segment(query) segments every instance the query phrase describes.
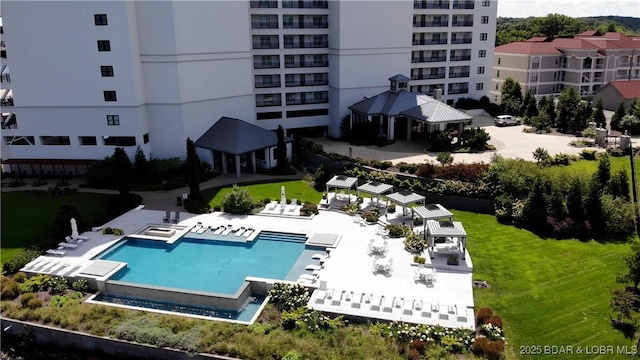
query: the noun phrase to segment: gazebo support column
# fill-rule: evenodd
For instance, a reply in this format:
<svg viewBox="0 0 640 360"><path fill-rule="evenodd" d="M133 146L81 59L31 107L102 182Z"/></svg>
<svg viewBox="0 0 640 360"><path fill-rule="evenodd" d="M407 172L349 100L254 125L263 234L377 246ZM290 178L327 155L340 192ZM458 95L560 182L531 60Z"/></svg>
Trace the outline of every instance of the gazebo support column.
<svg viewBox="0 0 640 360"><path fill-rule="evenodd" d="M251 154L251 159L252 173L256 173L256 156L255 151L252 151Z"/></svg>
<svg viewBox="0 0 640 360"><path fill-rule="evenodd" d="M465 123L461 122L459 123L458 124L458 135L457 144L460 145L461 145L461 142L462 134L464 130L464 124Z"/></svg>
<svg viewBox="0 0 640 360"><path fill-rule="evenodd" d="M221 163L222 161L222 173L224 174L228 174L227 163L226 154L225 152L221 152L222 158Z"/></svg>
<svg viewBox="0 0 640 360"><path fill-rule="evenodd" d="M411 140L412 130L412 119L408 118L407 119L407 140L409 141Z"/></svg>
<svg viewBox="0 0 640 360"><path fill-rule="evenodd" d="M390 140L394 140L395 128L395 118L393 117L389 117L388 120L388 130L387 139Z"/></svg>
<svg viewBox="0 0 640 360"><path fill-rule="evenodd" d="M236 177L241 177L241 168L240 159L240 155L235 155L235 167Z"/></svg>
<svg viewBox="0 0 640 360"><path fill-rule="evenodd" d="M465 260L466 246L467 238L465 237L463 238L462 239L462 259Z"/></svg>

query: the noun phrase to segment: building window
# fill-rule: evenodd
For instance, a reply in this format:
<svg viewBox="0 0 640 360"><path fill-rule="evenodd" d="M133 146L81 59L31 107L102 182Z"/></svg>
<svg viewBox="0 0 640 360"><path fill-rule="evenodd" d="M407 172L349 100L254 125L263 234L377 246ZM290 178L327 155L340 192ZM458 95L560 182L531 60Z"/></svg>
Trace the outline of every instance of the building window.
<svg viewBox="0 0 640 360"><path fill-rule="evenodd" d="M283 23L284 27L292 27L293 25L293 16L291 15L284 15L283 18Z"/></svg>
<svg viewBox="0 0 640 360"><path fill-rule="evenodd" d="M479 58L485 58L486 56L486 50L479 50L478 55Z"/></svg>
<svg viewBox="0 0 640 360"><path fill-rule="evenodd" d="M488 24L489 20L489 17L487 16L482 16L481 19L481 24Z"/></svg>
<svg viewBox="0 0 640 360"><path fill-rule="evenodd" d="M317 47L323 46L323 36L313 36L313 44L316 48Z"/></svg>
<svg viewBox="0 0 640 360"><path fill-rule="evenodd" d="M270 67L272 63L272 59L271 56L262 56L261 60L262 62L263 67Z"/></svg>
<svg viewBox="0 0 640 360"><path fill-rule="evenodd" d="M97 145L97 140L95 136L80 136L79 139L80 145L87 146L93 146Z"/></svg>
<svg viewBox="0 0 640 360"><path fill-rule="evenodd" d="M108 40L98 40L97 42L98 50L101 51L110 51L110 41Z"/></svg>
<svg viewBox="0 0 640 360"><path fill-rule="evenodd" d="M273 95L269 94L265 94L263 97L263 102L266 103L273 103Z"/></svg>
<svg viewBox="0 0 640 360"><path fill-rule="evenodd" d="M294 56L292 55L285 55L285 66L288 67L293 66L294 62Z"/></svg>
<svg viewBox="0 0 640 360"><path fill-rule="evenodd" d="M500 65L501 63L501 59L499 56L497 64Z"/></svg>
<svg viewBox="0 0 640 360"><path fill-rule="evenodd" d="M482 6L485 7L491 6L490 5L490 0L483 0L482 2Z"/></svg>
<svg viewBox="0 0 640 360"><path fill-rule="evenodd" d="M294 93L287 93L286 95L286 99L287 103L295 102L296 100L296 94Z"/></svg>
<svg viewBox="0 0 640 360"><path fill-rule="evenodd" d="M285 77L285 83L289 86L295 83L295 75L291 74L286 74Z"/></svg>
<svg viewBox="0 0 640 360"><path fill-rule="evenodd" d="M105 14L94 14L94 19L96 27L97 26L104 26L108 25L107 19L107 15Z"/></svg>
<svg viewBox="0 0 640 360"><path fill-rule="evenodd" d="M135 137L131 136L103 136L104 145L119 146L134 146L136 145L136 141Z"/></svg>
<svg viewBox="0 0 640 360"><path fill-rule="evenodd" d="M268 36L262 36L260 37L261 47L263 48L267 48L271 47L271 38Z"/></svg>
<svg viewBox="0 0 640 360"><path fill-rule="evenodd" d="M149 143L149 133L145 133L144 135L143 133L143 143L145 144Z"/></svg>
<svg viewBox="0 0 640 360"><path fill-rule="evenodd" d="M476 83L476 90L483 90L483 87L484 83Z"/></svg>
<svg viewBox="0 0 640 360"><path fill-rule="evenodd" d="M114 76L113 71L113 67L111 66L101 66L101 73L102 77L112 77Z"/></svg>
<svg viewBox="0 0 640 360"><path fill-rule="evenodd" d="M480 41L486 41L488 38L488 34L486 33L481 33L480 36Z"/></svg>
<svg viewBox="0 0 640 360"><path fill-rule="evenodd" d="M284 36L284 44L285 48L292 48L294 45L294 40L293 36Z"/></svg>
<svg viewBox="0 0 640 360"><path fill-rule="evenodd" d="M498 90L499 89L499 85L500 84L496 83L495 88L495 90Z"/></svg>
<svg viewBox="0 0 640 360"><path fill-rule="evenodd" d="M322 64L324 62L324 58L323 55L316 55L318 54L314 55L314 64L319 65L317 64Z"/></svg>
<svg viewBox="0 0 640 360"><path fill-rule="evenodd" d="M540 58L536 57L532 59L532 69L539 69L540 65Z"/></svg>
<svg viewBox="0 0 640 360"><path fill-rule="evenodd" d="M313 26L315 27L319 27L323 26L323 17L319 16L314 16L312 20Z"/></svg>
<svg viewBox="0 0 640 360"><path fill-rule="evenodd" d="M477 74L484 74L485 72L485 67L483 66L481 66L477 68Z"/></svg>
<svg viewBox="0 0 640 360"><path fill-rule="evenodd" d="M270 24L270 20L268 16L260 16L259 20L260 26L260 28L268 28Z"/></svg>
<svg viewBox="0 0 640 360"><path fill-rule="evenodd" d="M118 100L117 99L116 91L109 90L111 91L104 91L103 93L104 97L104 101L110 102L114 102Z"/></svg>
<svg viewBox="0 0 640 360"><path fill-rule="evenodd" d="M500 76L500 72L498 69L497 72L496 77L499 78Z"/></svg>
<svg viewBox="0 0 640 360"><path fill-rule="evenodd" d="M120 126L119 115L108 115L106 116L107 120L107 125L112 126Z"/></svg>
<svg viewBox="0 0 640 360"><path fill-rule="evenodd" d="M70 140L69 136L41 136L40 139L42 145L70 145Z"/></svg>
<svg viewBox="0 0 640 360"><path fill-rule="evenodd" d="M272 79L272 75L263 75L262 78L263 85L266 87L271 87L273 83Z"/></svg>

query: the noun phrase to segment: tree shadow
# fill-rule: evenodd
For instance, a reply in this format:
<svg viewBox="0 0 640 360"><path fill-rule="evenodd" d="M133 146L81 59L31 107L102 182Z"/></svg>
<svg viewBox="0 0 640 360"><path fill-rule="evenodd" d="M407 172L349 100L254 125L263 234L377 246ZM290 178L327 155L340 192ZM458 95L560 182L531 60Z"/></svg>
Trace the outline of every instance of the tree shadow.
<svg viewBox="0 0 640 360"><path fill-rule="evenodd" d="M615 319L611 319L611 323L614 329L618 330L623 333L624 337L628 339L635 339L635 334L638 329L638 325L634 323L630 323L622 320Z"/></svg>

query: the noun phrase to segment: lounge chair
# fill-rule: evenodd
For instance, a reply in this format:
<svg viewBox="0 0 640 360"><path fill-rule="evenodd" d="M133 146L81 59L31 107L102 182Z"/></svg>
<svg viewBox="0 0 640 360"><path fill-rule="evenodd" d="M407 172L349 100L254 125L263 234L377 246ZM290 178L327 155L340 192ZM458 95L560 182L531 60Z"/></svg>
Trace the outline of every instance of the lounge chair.
<svg viewBox="0 0 640 360"><path fill-rule="evenodd" d="M314 293L315 296L316 294L316 303L323 304L327 295L327 284L326 280L322 280L321 282L320 280L319 286Z"/></svg>
<svg viewBox="0 0 640 360"><path fill-rule="evenodd" d="M403 304L403 314L406 315L413 315L413 312L415 300L405 300Z"/></svg>
<svg viewBox="0 0 640 360"><path fill-rule="evenodd" d="M50 249L46 251L47 254L59 256L64 256L66 253L67 252L61 249Z"/></svg>
<svg viewBox="0 0 640 360"><path fill-rule="evenodd" d="M370 310L375 311L380 311L382 305L383 297L376 295L371 294L369 300L370 298Z"/></svg>
<svg viewBox="0 0 640 360"><path fill-rule="evenodd" d="M202 226L197 232L197 234L203 234L207 229L206 227Z"/></svg>
<svg viewBox="0 0 640 360"><path fill-rule="evenodd" d="M219 226L214 232L214 234L220 234L224 231L226 230L226 226Z"/></svg>
<svg viewBox="0 0 640 360"><path fill-rule="evenodd" d="M175 211L175 214L172 220L172 223L176 224L179 223L180 219L180 213L179 211Z"/></svg>
<svg viewBox="0 0 640 360"><path fill-rule="evenodd" d="M322 263L328 258L329 258L329 254L324 255L322 254L314 254L313 256L312 254L312 259L317 260L319 260L321 264Z"/></svg>
<svg viewBox="0 0 640 360"><path fill-rule="evenodd" d="M243 237L247 237L251 236L251 235L255 230L252 228L247 228L247 229L242 235Z"/></svg>
<svg viewBox="0 0 640 360"><path fill-rule="evenodd" d="M314 281L316 279L316 275L306 274L301 274L298 279L299 281L301 280Z"/></svg>
<svg viewBox="0 0 640 360"><path fill-rule="evenodd" d="M331 298L331 305L334 306L340 306L342 299L344 295L344 291L339 291L341 292L336 292Z"/></svg>
<svg viewBox="0 0 640 360"><path fill-rule="evenodd" d="M78 235L80 236L76 236L75 239L77 242L86 241L90 240L90 237L86 235Z"/></svg>
<svg viewBox="0 0 640 360"><path fill-rule="evenodd" d="M392 312L395 300L395 298L384 296L383 298L382 307L382 311L385 312Z"/></svg>
<svg viewBox="0 0 640 360"><path fill-rule="evenodd" d="M363 300L364 296L364 294L362 293L354 293L352 298L351 307L354 308L361 308L361 304Z"/></svg>
<svg viewBox="0 0 640 360"><path fill-rule="evenodd" d="M195 233L202 228L202 225L197 225L193 227L193 228L189 231Z"/></svg>
<svg viewBox="0 0 640 360"><path fill-rule="evenodd" d="M74 249L78 247L78 245L76 244L64 242L60 242L58 245L63 248Z"/></svg>
<svg viewBox="0 0 640 360"><path fill-rule="evenodd" d="M165 215L163 218L163 223L169 223L170 221L170 216L171 212L166 210Z"/></svg>
<svg viewBox="0 0 640 360"><path fill-rule="evenodd" d="M323 266L319 265L315 265L311 264L305 267L305 270L315 271L319 271L319 270L323 269Z"/></svg>

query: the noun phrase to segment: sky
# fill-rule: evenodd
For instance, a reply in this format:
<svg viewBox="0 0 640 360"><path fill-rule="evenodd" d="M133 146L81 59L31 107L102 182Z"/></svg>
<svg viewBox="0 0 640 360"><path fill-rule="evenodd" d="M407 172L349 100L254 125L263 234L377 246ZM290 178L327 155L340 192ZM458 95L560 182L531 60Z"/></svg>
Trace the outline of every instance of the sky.
<svg viewBox="0 0 640 360"><path fill-rule="evenodd" d="M574 17L602 16L611 15L636 17L640 17L640 1L636 0L622 0L618 1L600 0L498 0L498 17L517 17L521 18L533 16L545 16L551 13L556 13Z"/></svg>

